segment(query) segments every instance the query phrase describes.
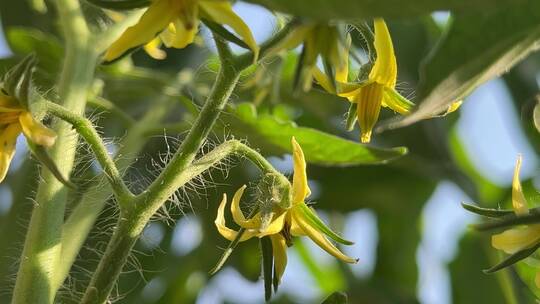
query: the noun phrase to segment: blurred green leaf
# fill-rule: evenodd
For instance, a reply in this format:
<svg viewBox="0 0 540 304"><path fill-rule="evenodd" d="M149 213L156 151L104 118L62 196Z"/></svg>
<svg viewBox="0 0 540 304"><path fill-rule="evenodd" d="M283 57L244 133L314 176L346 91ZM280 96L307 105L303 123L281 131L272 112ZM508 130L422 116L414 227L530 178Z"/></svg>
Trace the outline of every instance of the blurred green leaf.
<svg viewBox="0 0 540 304"><path fill-rule="evenodd" d="M459 244L459 252L456 258L449 265L450 276L452 287L452 299L454 303L470 304L477 303L488 303L495 304L510 303L505 300L504 292L496 279L501 279L506 274L502 273L495 275L486 275L481 270L492 263L488 258L479 236L475 234L466 234Z"/></svg>
<svg viewBox="0 0 540 304"><path fill-rule="evenodd" d="M13 53L25 56L32 53L35 53L39 61L39 65L50 73L57 71L63 58L63 50L59 41L53 36L32 28L22 27L11 27L6 31L6 36L9 46Z"/></svg>
<svg viewBox="0 0 540 304"><path fill-rule="evenodd" d="M346 294L342 292L334 292L334 293L327 297L322 303L323 304L344 304L348 303L348 299Z"/></svg>
<svg viewBox="0 0 540 304"><path fill-rule="evenodd" d="M419 98L422 102L412 114L396 121L390 121L380 127L380 129L401 127L445 112L452 103L465 97L481 84L506 72L530 53L538 49L540 40L540 1L530 0L523 4L503 7L491 12L463 12L454 16L448 31L441 39L423 64L421 72L421 83L419 89Z"/></svg>
<svg viewBox="0 0 540 304"><path fill-rule="evenodd" d="M310 128L298 127L293 121L282 121L270 114L257 114L255 107L249 103L241 103L233 110L234 116L228 115L227 119L237 136L247 136L250 142L263 149L267 154L280 155L291 152L291 137L295 136L302 147L309 162L324 165L352 165L385 163L398 157L405 155L408 150L404 147L400 147L389 149L373 148Z"/></svg>
<svg viewBox="0 0 540 304"><path fill-rule="evenodd" d="M427 14L433 11L448 10L462 11L473 10L482 10L506 4L514 4L523 2L514 0L414 0L408 0L405 6L402 0L359 1L357 0L334 0L332 1L324 0L246 0L244 1L262 5L270 9L286 13L297 16L321 20L338 19L353 19L379 17L409 17Z"/></svg>

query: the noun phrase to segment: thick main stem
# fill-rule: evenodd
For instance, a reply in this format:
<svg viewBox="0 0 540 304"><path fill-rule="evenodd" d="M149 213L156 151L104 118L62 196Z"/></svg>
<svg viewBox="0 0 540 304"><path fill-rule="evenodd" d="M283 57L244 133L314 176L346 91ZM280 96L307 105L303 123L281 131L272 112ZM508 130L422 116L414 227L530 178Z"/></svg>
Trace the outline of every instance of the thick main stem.
<svg viewBox="0 0 540 304"><path fill-rule="evenodd" d="M42 173L43 179L38 188L35 205L28 229L12 301L14 303L53 303L58 286L54 284L55 270L60 263L62 230L66 200L66 188L49 171L43 168ZM82 114L85 108L87 91L92 81L97 58L97 55L88 44L90 34L77 0L57 0L56 4L66 39L66 55L58 87L59 96L65 107L71 111ZM50 156L64 176L69 176L73 166L76 148L77 138L70 125L62 121L57 121L53 127L59 137L56 144L50 151Z"/></svg>

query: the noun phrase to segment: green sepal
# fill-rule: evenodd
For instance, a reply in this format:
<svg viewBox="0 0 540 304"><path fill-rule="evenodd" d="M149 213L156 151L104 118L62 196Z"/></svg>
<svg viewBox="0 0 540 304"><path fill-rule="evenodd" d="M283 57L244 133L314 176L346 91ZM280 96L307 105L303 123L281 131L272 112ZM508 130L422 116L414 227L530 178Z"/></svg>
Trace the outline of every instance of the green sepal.
<svg viewBox="0 0 540 304"><path fill-rule="evenodd" d="M348 110L346 120L346 130L350 132L351 131L354 129L354 126L357 120L357 110L358 104L356 103L351 103Z"/></svg>
<svg viewBox="0 0 540 304"><path fill-rule="evenodd" d="M32 155L43 165L52 173L54 177L64 185L69 188L73 189L77 189L77 185L76 185L63 176L54 162L43 146L37 145L28 140L27 139L27 144Z"/></svg>
<svg viewBox="0 0 540 304"><path fill-rule="evenodd" d="M209 271L209 275L213 275L219 271L223 266L232 253L235 248L238 244L242 236L245 232L245 228L240 228L240 230L238 231L235 239L229 243L229 246L227 247L215 266Z"/></svg>
<svg viewBox="0 0 540 304"><path fill-rule="evenodd" d="M363 39L362 43L366 43L363 45L367 50L368 56L370 62L374 62L376 57L375 49L374 44L374 34L373 32L367 23L363 21L360 21L356 22L352 22L351 25L353 27L359 32Z"/></svg>
<svg viewBox="0 0 540 304"><path fill-rule="evenodd" d="M27 56L19 63L10 69L5 75L3 79L3 87L6 92L17 100L22 108L28 111L29 107L30 98L32 87L32 76L36 62L35 54L31 54Z"/></svg>
<svg viewBox="0 0 540 304"><path fill-rule="evenodd" d="M386 97L391 99L397 104L401 107L406 109L409 111L413 108L414 108L415 104L414 103L403 96L398 92L394 89L386 87L384 87L384 92L387 96Z"/></svg>
<svg viewBox="0 0 540 304"><path fill-rule="evenodd" d="M344 239L328 227L326 225L313 211L312 209L305 204L301 203L297 205L298 207L308 222L326 235L333 240L339 243L346 245L351 245L355 243Z"/></svg>
<svg viewBox="0 0 540 304"><path fill-rule="evenodd" d="M293 79L293 92L298 93L296 92L302 91L305 80L304 81L305 75L304 77L306 67L305 66L305 61L307 50L307 48L305 44L304 44L300 53L297 60L298 60L295 70L294 76Z"/></svg>
<svg viewBox="0 0 540 304"><path fill-rule="evenodd" d="M338 291L333 293L324 300L323 301L321 304L346 304L348 303L348 299L347 295L343 292Z"/></svg>
<svg viewBox="0 0 540 304"><path fill-rule="evenodd" d="M540 242L533 246L519 251L509 256L500 263L488 269L483 270L484 273L489 274L496 272L502 269L512 265L528 257L534 253L539 247L540 249Z"/></svg>
<svg viewBox="0 0 540 304"><path fill-rule="evenodd" d="M537 101L533 111L533 119L534 125L538 132L540 132L540 95L537 95L536 97L536 101Z"/></svg>
<svg viewBox="0 0 540 304"><path fill-rule="evenodd" d="M201 21L213 32L217 34L224 39L237 45L243 48L250 50L251 48L241 39L232 33L220 24L217 23L210 20L206 18L201 18Z"/></svg>
<svg viewBox="0 0 540 304"><path fill-rule="evenodd" d="M85 0L89 3L95 6L106 9L117 10L128 10L142 8L147 7L151 4L151 0Z"/></svg>
<svg viewBox="0 0 540 304"><path fill-rule="evenodd" d="M322 60L324 68L325 73L330 80L330 84L332 85L332 89L335 91L333 92L337 91L337 84L335 78L335 71L330 60L326 57L323 57L323 60Z"/></svg>
<svg viewBox="0 0 540 304"><path fill-rule="evenodd" d="M273 276L273 269L274 271L273 262L273 250L271 241L269 236L260 238L260 245L262 256L262 270L264 283L265 295L265 300L269 301L272 295L272 287L274 283Z"/></svg>
<svg viewBox="0 0 540 304"><path fill-rule="evenodd" d="M520 225L532 224L536 224L540 223L540 211L537 207L533 209L529 209L529 214L519 216L515 215L508 215L500 220L495 220L483 223L472 225L473 228L480 231L485 231L490 230L510 227Z"/></svg>
<svg viewBox="0 0 540 304"><path fill-rule="evenodd" d="M473 213L483 216L493 218L500 218L506 216L513 215L515 211L507 209L501 210L502 209L485 208L469 204L462 202L461 204L464 209Z"/></svg>

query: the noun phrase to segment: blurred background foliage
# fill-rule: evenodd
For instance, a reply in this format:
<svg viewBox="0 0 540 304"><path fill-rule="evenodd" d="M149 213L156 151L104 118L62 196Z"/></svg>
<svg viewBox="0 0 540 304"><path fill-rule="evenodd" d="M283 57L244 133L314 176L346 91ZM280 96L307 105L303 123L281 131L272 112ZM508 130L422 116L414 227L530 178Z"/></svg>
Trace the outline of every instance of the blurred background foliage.
<svg viewBox="0 0 540 304"><path fill-rule="evenodd" d="M410 126L377 134L368 148L336 137L357 141L359 131L347 132L343 120L349 104L318 89L298 94L291 91L297 50L246 74L207 144L207 148L231 137L245 139L269 158L278 169L291 173L292 165L287 146L290 135L306 138L308 173L314 206L331 225L357 243L344 251L361 259L358 265L341 265L308 242L298 241L289 249L290 262L280 291L272 301L276 303L317 303L336 291L345 291L350 303L530 303L540 292L534 285L535 259L489 276L481 272L502 258L490 247L488 235L471 232L465 227L476 219L458 206L462 200L486 206L509 206L511 173L517 153L524 154L523 178L530 201L540 202L540 179L537 156L540 149L540 136L532 121L540 79L540 55L528 52L538 47L540 32L540 8L537 1L525 1L506 7L511 1L412 1L410 6L397 1L303 1L249 0L281 11L318 19L343 18L368 18L374 15L386 15L398 59L400 91L436 105L430 108L433 114L455 99L468 96L460 110L445 117L421 121ZM208 275L227 243L214 229L215 206L224 191L229 194L244 183L256 184L257 170L236 158L180 191L177 198L148 225L114 293L119 303L263 303L263 290L260 275L260 253L256 242L247 242L237 248L224 269L213 278ZM167 104L168 110L147 136L148 140L139 154L130 156L133 163L126 172L133 187L142 189L156 174L189 127L212 84L216 69L213 47L208 29L201 29L202 43L182 50L168 49L166 60L155 61L139 50L128 60L98 68L94 96L87 113L98 125L113 152L128 128L147 113ZM0 9L5 45L0 44L0 72L5 71L26 54L34 51L39 59L38 84L42 91L50 95L64 55L54 10L39 12L32 8L32 1L1 1ZM37 173L35 161L20 153L6 180L0 187L0 303L8 303L31 207ZM61 303L76 302L107 243L116 210L111 203L104 209L57 301ZM239 2L234 7L252 28L259 43L276 28L275 18L260 6ZM94 176L98 169L83 146L76 175L82 182ZM103 26L104 14L88 4L84 11L97 27ZM359 35L352 32L355 47L363 45ZM71 207L78 203L79 193L71 193ZM368 165L379 158L393 161ZM115 106L129 115L119 114ZM365 55L359 47L355 52Z"/></svg>

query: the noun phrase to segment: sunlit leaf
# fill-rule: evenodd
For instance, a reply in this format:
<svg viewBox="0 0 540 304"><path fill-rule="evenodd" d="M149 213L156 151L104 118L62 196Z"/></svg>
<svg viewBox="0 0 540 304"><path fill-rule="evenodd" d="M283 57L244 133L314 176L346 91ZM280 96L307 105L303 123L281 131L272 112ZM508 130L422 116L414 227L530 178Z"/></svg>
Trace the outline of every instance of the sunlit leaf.
<svg viewBox="0 0 540 304"><path fill-rule="evenodd" d="M290 139L294 135L302 147L309 162L325 165L352 165L385 163L406 154L408 150L404 147L385 149L371 147L310 128L300 127L291 121L282 121L269 114L258 114L251 103L238 104L233 111L234 117L225 117L238 136L246 136L250 143L256 143L263 147L265 153L273 155L282 155L291 151Z"/></svg>

